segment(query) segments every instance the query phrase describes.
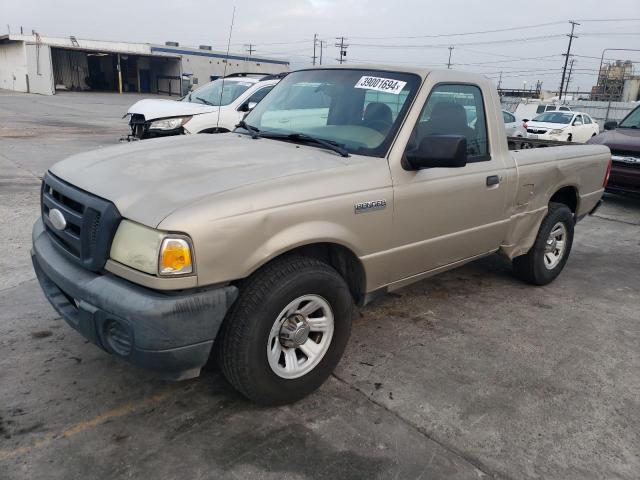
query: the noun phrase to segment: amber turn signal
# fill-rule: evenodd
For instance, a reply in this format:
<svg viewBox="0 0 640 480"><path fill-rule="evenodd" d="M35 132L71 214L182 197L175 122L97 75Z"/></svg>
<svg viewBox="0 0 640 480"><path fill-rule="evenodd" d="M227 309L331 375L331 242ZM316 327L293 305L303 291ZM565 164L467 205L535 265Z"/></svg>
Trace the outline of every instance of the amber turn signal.
<svg viewBox="0 0 640 480"><path fill-rule="evenodd" d="M160 251L159 264L159 271L160 275L171 275L188 274L193 272L191 248L188 241L181 238L165 238L162 243Z"/></svg>

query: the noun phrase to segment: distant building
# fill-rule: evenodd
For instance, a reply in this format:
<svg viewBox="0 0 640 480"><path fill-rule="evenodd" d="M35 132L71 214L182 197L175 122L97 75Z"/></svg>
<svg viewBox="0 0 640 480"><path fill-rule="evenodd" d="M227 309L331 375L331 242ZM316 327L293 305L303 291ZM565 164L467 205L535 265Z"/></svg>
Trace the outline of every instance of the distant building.
<svg viewBox="0 0 640 480"><path fill-rule="evenodd" d="M168 42L164 45L79 39L72 37L55 37L43 36L35 33L31 35L11 34L0 35L0 88L18 91L52 95L57 90L89 90L181 94L183 86L200 85L223 75L226 67L226 74L240 72L263 73L278 73L289 70L289 62L281 59L233 53L215 51L204 45L197 48L182 47L176 42Z"/></svg>
<svg viewBox="0 0 640 480"><path fill-rule="evenodd" d="M598 101L633 101L637 100L637 88L635 91L635 98L629 99L634 95L632 84L626 88L626 95L625 92L625 84L629 81L636 80L640 77L634 75L634 69L633 62L617 60L617 61L605 64L600 69L596 85L591 88L591 99Z"/></svg>

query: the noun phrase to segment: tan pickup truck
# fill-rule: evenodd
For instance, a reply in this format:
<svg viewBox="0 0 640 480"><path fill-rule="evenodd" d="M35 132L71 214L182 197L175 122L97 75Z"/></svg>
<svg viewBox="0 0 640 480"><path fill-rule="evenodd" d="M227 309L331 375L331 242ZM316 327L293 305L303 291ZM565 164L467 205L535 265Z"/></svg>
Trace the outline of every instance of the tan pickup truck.
<svg viewBox="0 0 640 480"><path fill-rule="evenodd" d="M550 282L562 271L571 250L575 223L599 205L610 163L610 150L602 146L563 146L509 152L497 92L491 83L481 76L457 72L378 67L308 69L291 73L278 84L232 133L166 138L113 147L78 155L52 166L42 185L42 212L33 229L33 263L45 295L69 324L105 351L173 379L194 378L213 353L230 383L250 399L267 405L297 401L320 386L340 360L349 338L354 305L364 305L382 294L495 252L513 261L515 275L536 286Z"/></svg>

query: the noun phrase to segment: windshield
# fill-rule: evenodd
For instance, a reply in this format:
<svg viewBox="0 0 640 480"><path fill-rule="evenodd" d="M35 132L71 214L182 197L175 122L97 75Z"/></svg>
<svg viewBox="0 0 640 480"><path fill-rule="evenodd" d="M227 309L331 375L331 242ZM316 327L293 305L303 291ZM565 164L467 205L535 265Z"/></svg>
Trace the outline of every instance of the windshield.
<svg viewBox="0 0 640 480"><path fill-rule="evenodd" d="M223 88L223 79L217 79L197 89L184 97L181 101L217 106L223 106L231 103L250 87L255 84L253 82L225 79Z"/></svg>
<svg viewBox="0 0 640 480"><path fill-rule="evenodd" d="M554 123L563 124L569 124L573 118L573 114L568 113L552 112L548 112L534 118L533 121L536 122Z"/></svg>
<svg viewBox="0 0 640 480"><path fill-rule="evenodd" d="M638 107L630 113L619 125L620 128L633 128L640 129L640 107Z"/></svg>
<svg viewBox="0 0 640 480"><path fill-rule="evenodd" d="M354 69L325 69L293 72L283 79L272 91L245 119L247 126L259 129L262 134L276 134L283 136L294 134L304 134L341 145L350 153L380 157L384 156L420 84L420 77L414 74Z"/></svg>

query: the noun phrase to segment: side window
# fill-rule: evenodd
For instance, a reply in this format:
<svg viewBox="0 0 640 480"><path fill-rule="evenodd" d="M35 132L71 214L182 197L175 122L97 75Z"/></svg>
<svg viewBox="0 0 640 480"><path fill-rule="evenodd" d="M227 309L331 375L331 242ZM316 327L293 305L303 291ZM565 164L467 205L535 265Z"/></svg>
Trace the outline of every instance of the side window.
<svg viewBox="0 0 640 480"><path fill-rule="evenodd" d="M574 120L573 124L576 125L581 125L583 124L583 120L581 115L577 115Z"/></svg>
<svg viewBox="0 0 640 480"><path fill-rule="evenodd" d="M570 111L570 108L566 107L560 107L559 110L562 111Z"/></svg>
<svg viewBox="0 0 640 480"><path fill-rule="evenodd" d="M504 124L505 123L513 123L516 121L514 116L507 112L502 111L503 117Z"/></svg>
<svg viewBox="0 0 640 480"><path fill-rule="evenodd" d="M592 120L590 116L588 115L584 115L583 117L585 125L586 124L592 124Z"/></svg>
<svg viewBox="0 0 640 480"><path fill-rule="evenodd" d="M414 131L414 140L416 148L427 135L461 135L467 139L467 146L468 162L486 161L490 159L488 155L488 141L485 112L482 93L479 87L473 85L451 84L440 84L435 87L430 94Z"/></svg>
<svg viewBox="0 0 640 480"><path fill-rule="evenodd" d="M247 100L247 102L253 102L258 103L272 90L273 86L269 86L258 90L251 95Z"/></svg>
<svg viewBox="0 0 640 480"><path fill-rule="evenodd" d="M536 110L536 113L539 114L544 113L545 111L545 106L543 105L539 105Z"/></svg>

